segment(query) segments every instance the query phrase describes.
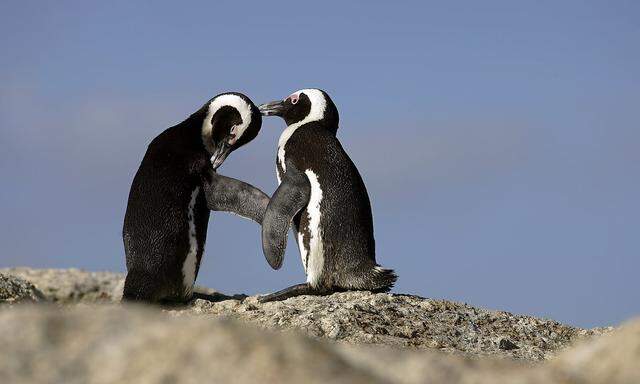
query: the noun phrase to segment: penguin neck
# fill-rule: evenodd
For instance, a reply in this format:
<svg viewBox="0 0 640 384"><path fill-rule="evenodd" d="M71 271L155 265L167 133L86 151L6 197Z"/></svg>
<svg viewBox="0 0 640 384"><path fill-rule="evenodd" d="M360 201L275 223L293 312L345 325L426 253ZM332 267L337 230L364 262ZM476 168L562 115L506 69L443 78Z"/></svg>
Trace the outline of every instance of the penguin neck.
<svg viewBox="0 0 640 384"><path fill-rule="evenodd" d="M301 128L307 125L314 125L315 127L319 127L333 133L335 135L337 128L333 129L329 129L326 125L325 119L314 120L310 120L304 119L299 122L289 125L287 127L282 133L279 139L278 143L277 158L279 163L284 171L286 172L285 154L285 147L287 142L296 131Z"/></svg>
<svg viewBox="0 0 640 384"><path fill-rule="evenodd" d="M185 149L195 152L208 152L202 137L202 128L204 120L207 116L206 109L204 107L195 112L182 122L175 126L176 136L185 141L181 142Z"/></svg>
<svg viewBox="0 0 640 384"><path fill-rule="evenodd" d="M198 111L182 122L174 126L167 129L155 138L149 146L148 151L155 157L162 161L169 161L181 166L186 166L190 169L198 168L200 163L206 163L208 158L208 153L202 141L201 132L202 118L198 118L202 114Z"/></svg>
<svg viewBox="0 0 640 384"><path fill-rule="evenodd" d="M306 118L299 121L291 124L287 126L280 136L278 146L283 147L296 130L305 125L312 123L317 126L320 126L330 131L335 133L337 129L328 129L326 120L322 119L316 119L318 120Z"/></svg>

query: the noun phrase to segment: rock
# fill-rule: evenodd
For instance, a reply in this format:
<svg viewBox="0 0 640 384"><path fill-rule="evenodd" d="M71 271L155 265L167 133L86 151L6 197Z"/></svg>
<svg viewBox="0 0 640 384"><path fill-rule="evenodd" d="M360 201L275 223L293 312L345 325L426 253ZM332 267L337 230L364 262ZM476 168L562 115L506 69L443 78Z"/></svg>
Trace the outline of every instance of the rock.
<svg viewBox="0 0 640 384"><path fill-rule="evenodd" d="M499 348L503 350L509 350L518 349L519 347L514 343L508 339L506 338L502 338L499 342Z"/></svg>
<svg viewBox="0 0 640 384"><path fill-rule="evenodd" d="M0 273L0 304L5 303L12 304L12 303L35 302L45 301L44 295L31 283L16 276L11 275L7 275Z"/></svg>
<svg viewBox="0 0 640 384"><path fill-rule="evenodd" d="M0 273L17 276L33 283L49 300L62 303L79 302L98 302L119 301L123 285L124 275L116 273L104 272L87 272L77 269L42 269L20 268L10 268L6 269L0 269Z"/></svg>
<svg viewBox="0 0 640 384"><path fill-rule="evenodd" d="M119 302L122 297L125 275L121 273L105 272L90 272L78 269L35 269L23 267L11 268L0 269L0 273L16 276L29 281L42 291L47 299L59 303L72 303L83 302L87 303L104 302ZM214 300L227 299L228 297L212 289L197 286L195 290L202 296ZM247 295L237 295L232 298L243 299Z"/></svg>
<svg viewBox="0 0 640 384"><path fill-rule="evenodd" d="M618 330L607 336L584 342L562 354L553 364L571 381L588 384L605 383L624 383L633 384L640 383L640 318L624 325Z"/></svg>
<svg viewBox="0 0 640 384"><path fill-rule="evenodd" d="M78 307L62 311L51 308L22 308L11 311L0 311L0 375L6 383L50 382L55 383L111 383L124 382L147 383L205 383L209 382L234 383L327 383L382 383L383 381L349 364L329 346L304 337L289 335L278 335L236 322L190 317L176 319L147 308L114 308Z"/></svg>
<svg viewBox="0 0 640 384"><path fill-rule="evenodd" d="M606 329L586 330L569 326L550 320L478 308L466 304L424 298L410 295L362 292L345 292L321 297L301 296L281 302L259 303L256 296L236 295L228 296L210 289L199 287L195 299L186 305L165 309L174 316L230 317L250 322L272 330L299 330L310 336L329 339L348 344L372 344L419 349L437 349L445 352L478 356L488 355L529 360L543 360L553 357L559 351L577 340L588 338L610 331ZM0 272L11 273L32 281L47 297L58 303L119 301L124 275L105 272L86 272L78 270L39 270L16 268Z"/></svg>
<svg viewBox="0 0 640 384"><path fill-rule="evenodd" d="M428 299L410 295L374 294L367 292L345 292L322 297L302 296L279 302L259 304L254 296L241 300L230 300L215 302L203 300L195 300L186 307L170 310L178 315L196 312L205 315L228 316L252 322L270 329L298 329L311 336L334 339L346 343L379 344L398 347L408 347L420 349L434 348L447 352L475 355L495 355L520 359L541 360L554 356L556 352L577 340L594 336L607 330L585 330L561 324L555 321L483 309L449 301Z"/></svg>
<svg viewBox="0 0 640 384"><path fill-rule="evenodd" d="M551 379L550 375L514 363L496 362L481 363L462 358L427 352L396 351L385 348L381 350L327 343L294 334L265 331L246 324L224 319L212 320L190 316L175 318L147 308L106 308L80 307L63 311L52 308L23 308L12 311L0 311L0 344L4 355L0 360L0 376L13 383L46 382L94 383L115 382L155 383L162 382L200 383L204 382L265 383L402 383L435 382L460 383L472 380L480 382L505 382L505 372L517 373L523 383L531 382L536 377Z"/></svg>
<svg viewBox="0 0 640 384"><path fill-rule="evenodd" d="M17 384L39 382L90 383L130 382L143 383L201 383L205 382L262 383L448 383L548 383L552 384L627 383L640 383L640 372L637 364L640 351L640 320L619 331L566 351L555 361L533 364L511 359L475 358L446 354L435 351L367 345L351 345L320 340L289 332L275 332L234 320L188 315L180 316L151 307L92 305L73 306L62 309L52 306L30 306L0 307L0 376L4 381Z"/></svg>

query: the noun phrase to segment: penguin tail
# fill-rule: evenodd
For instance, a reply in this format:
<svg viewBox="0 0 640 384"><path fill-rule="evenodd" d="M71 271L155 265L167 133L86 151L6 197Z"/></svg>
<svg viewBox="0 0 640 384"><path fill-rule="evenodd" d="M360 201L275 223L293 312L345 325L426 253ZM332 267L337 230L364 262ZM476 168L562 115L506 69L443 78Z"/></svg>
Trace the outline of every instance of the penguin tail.
<svg viewBox="0 0 640 384"><path fill-rule="evenodd" d="M370 291L377 293L382 292L387 292L393 288L398 276L392 269L387 269L380 266L376 265L372 271L371 281L373 282L373 286Z"/></svg>

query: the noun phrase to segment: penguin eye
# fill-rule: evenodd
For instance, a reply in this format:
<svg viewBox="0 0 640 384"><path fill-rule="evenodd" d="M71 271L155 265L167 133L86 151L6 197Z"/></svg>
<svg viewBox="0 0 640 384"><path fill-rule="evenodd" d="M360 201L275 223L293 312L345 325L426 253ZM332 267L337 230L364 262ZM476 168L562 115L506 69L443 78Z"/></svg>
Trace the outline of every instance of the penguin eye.
<svg viewBox="0 0 640 384"><path fill-rule="evenodd" d="M298 100L299 102L299 97L295 96L291 96L290 98L291 102L293 105L297 104Z"/></svg>

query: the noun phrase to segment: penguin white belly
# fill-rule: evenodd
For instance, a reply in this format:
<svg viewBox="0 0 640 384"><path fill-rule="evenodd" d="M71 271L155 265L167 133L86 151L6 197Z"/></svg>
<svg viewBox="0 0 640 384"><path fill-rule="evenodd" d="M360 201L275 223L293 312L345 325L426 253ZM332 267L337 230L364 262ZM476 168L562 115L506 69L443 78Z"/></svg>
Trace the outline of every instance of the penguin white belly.
<svg viewBox="0 0 640 384"><path fill-rule="evenodd" d="M298 233L299 240L298 242L301 256L307 277L307 282L316 287L322 275L324 263L324 254L322 232L320 225L321 215L320 206L323 194L317 176L311 169L305 171L311 186L311 192L308 204L306 210L308 216L309 248L305 249L304 243L302 240L302 234Z"/></svg>
<svg viewBox="0 0 640 384"><path fill-rule="evenodd" d="M297 233L297 242L301 259L305 273L306 275L307 271L307 255L308 253L306 248L304 245L304 236L303 232L299 231Z"/></svg>
<svg viewBox="0 0 640 384"><path fill-rule="evenodd" d="M278 185L280 185L282 181L282 177L281 172L280 170L281 168L283 173L285 169L285 162L284 158L285 154L283 146L281 150L280 146L278 149L277 160L277 165L280 165L280 169L276 166L276 175L278 183Z"/></svg>
<svg viewBox="0 0 640 384"><path fill-rule="evenodd" d="M192 291L195 280L197 259L198 247L195 224L195 215L194 208L200 191L200 187L196 187L193 191L188 206L187 214L188 222L188 230L189 250L185 258L182 270L184 278L183 282L186 295L190 295Z"/></svg>
<svg viewBox="0 0 640 384"><path fill-rule="evenodd" d="M286 144L289 139L297 129L307 121L304 120L297 123L290 125L284 130L279 139L278 146L277 156L277 160L281 166L282 170L286 172L286 166L285 162L286 156L285 148ZM278 173L278 178L280 183L280 178Z"/></svg>

